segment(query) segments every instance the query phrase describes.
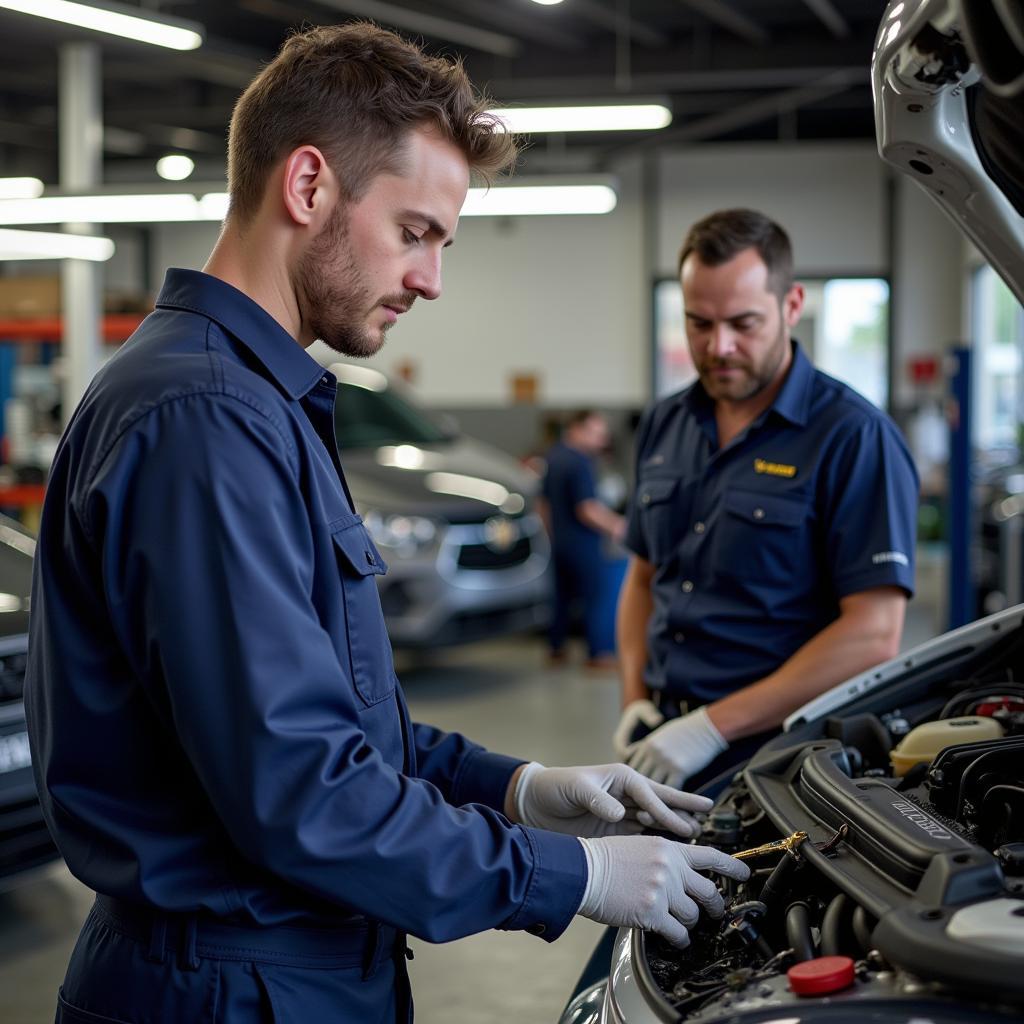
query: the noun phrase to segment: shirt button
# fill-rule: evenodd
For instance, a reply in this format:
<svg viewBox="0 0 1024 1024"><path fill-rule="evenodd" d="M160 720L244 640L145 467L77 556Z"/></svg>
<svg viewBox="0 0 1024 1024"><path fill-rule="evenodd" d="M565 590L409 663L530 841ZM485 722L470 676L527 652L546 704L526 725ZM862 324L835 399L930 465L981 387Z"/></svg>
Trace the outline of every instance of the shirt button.
<svg viewBox="0 0 1024 1024"><path fill-rule="evenodd" d="M694 587L693 581L686 580L682 582L681 588L684 593L689 593L693 591Z"/></svg>
<svg viewBox="0 0 1024 1024"><path fill-rule="evenodd" d="M683 643L685 640L685 635L681 632L676 632L673 638L676 643L679 644Z"/></svg>
<svg viewBox="0 0 1024 1024"><path fill-rule="evenodd" d="M706 528L705 523L701 521L695 523L693 528L695 533L699 534L703 534Z"/></svg>
<svg viewBox="0 0 1024 1024"><path fill-rule="evenodd" d="M365 555L368 565L375 565L375 561L374 557L371 552L367 551L366 550Z"/></svg>
<svg viewBox="0 0 1024 1024"><path fill-rule="evenodd" d="M546 925L542 923L536 923L525 929L527 933L536 936L542 936L546 931Z"/></svg>
<svg viewBox="0 0 1024 1024"><path fill-rule="evenodd" d="M651 495L645 492L641 496L641 503L645 505L649 504L651 500Z"/></svg>
<svg viewBox="0 0 1024 1024"><path fill-rule="evenodd" d="M753 517L758 520L764 519L765 515L765 511L762 507L758 507L753 510Z"/></svg>

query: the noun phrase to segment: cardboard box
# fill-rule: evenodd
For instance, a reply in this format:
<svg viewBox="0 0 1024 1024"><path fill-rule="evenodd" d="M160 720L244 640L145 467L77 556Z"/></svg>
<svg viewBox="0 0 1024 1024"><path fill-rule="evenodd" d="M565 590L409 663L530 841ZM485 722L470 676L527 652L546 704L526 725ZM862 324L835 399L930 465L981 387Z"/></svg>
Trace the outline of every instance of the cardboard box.
<svg viewBox="0 0 1024 1024"><path fill-rule="evenodd" d="M61 280L58 275L52 276L20 276L0 277L0 319L20 319L54 317L59 316L61 308Z"/></svg>

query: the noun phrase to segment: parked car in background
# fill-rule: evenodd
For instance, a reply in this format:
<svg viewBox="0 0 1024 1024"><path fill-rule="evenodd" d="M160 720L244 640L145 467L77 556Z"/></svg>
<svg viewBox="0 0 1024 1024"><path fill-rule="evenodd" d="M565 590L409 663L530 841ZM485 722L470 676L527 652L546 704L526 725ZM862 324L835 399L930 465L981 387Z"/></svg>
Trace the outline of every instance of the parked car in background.
<svg viewBox="0 0 1024 1024"><path fill-rule="evenodd" d="M545 624L550 616L549 544L542 523L533 508L539 480L507 453L463 435L418 407L402 388L371 367L331 361L318 350L317 354L338 380L336 433L347 480L357 509L388 564L388 573L378 578L382 606L395 647L428 647L466 642L506 633L535 629Z"/></svg>
<svg viewBox="0 0 1024 1024"><path fill-rule="evenodd" d="M0 515L0 891L13 887L59 856L47 830L36 795L22 698L27 648L28 618L35 539L13 520Z"/></svg>

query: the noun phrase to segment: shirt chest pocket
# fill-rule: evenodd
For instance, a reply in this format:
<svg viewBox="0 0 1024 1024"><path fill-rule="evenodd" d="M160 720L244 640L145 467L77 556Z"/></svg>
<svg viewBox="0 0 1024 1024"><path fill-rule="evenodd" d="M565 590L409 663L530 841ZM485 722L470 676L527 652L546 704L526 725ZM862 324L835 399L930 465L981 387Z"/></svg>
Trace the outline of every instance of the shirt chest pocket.
<svg viewBox="0 0 1024 1024"><path fill-rule="evenodd" d="M680 507L680 481L677 477L649 477L641 480L637 488L636 503L641 524L643 537L647 548L647 560L656 565L663 563L676 549L681 539L686 517Z"/></svg>
<svg viewBox="0 0 1024 1024"><path fill-rule="evenodd" d="M352 677L358 694L367 705L374 705L392 696L396 683L392 654L376 584L376 576L385 574L387 567L358 516L353 516L334 525L331 532L342 584L345 622Z"/></svg>
<svg viewBox="0 0 1024 1024"><path fill-rule="evenodd" d="M735 490L723 495L722 513L717 524L715 543L715 569L723 575L739 580L793 586L802 575L814 574L815 568L809 547L810 504L798 498Z"/></svg>

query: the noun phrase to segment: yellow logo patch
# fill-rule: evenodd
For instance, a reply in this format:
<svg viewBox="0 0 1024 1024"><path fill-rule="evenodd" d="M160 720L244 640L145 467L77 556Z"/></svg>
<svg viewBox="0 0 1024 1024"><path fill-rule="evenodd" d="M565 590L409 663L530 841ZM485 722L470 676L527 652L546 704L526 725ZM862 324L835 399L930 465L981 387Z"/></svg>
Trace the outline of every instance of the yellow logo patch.
<svg viewBox="0 0 1024 1024"><path fill-rule="evenodd" d="M792 478L796 475L797 469L795 466L767 461L763 459L754 459L754 464L755 472L759 473L788 478Z"/></svg>

